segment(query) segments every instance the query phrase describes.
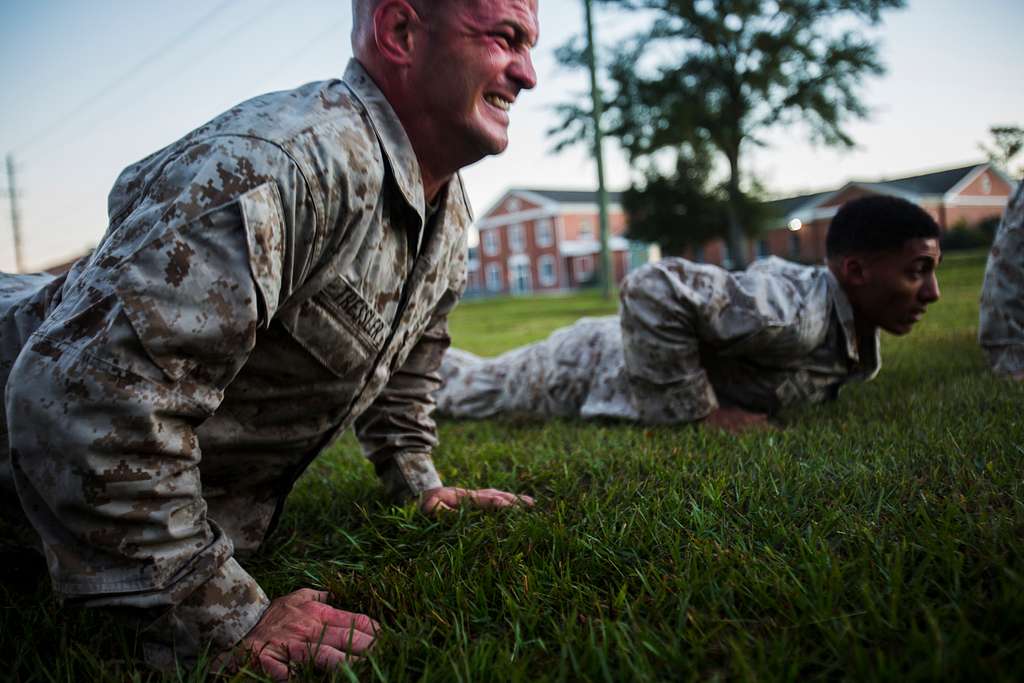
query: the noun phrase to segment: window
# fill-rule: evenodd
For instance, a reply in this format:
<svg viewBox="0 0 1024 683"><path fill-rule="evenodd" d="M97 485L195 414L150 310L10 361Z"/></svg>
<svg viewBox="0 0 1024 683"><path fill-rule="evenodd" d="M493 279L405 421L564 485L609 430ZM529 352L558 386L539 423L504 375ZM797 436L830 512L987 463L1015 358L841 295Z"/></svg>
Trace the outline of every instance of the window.
<svg viewBox="0 0 1024 683"><path fill-rule="evenodd" d="M992 186L990 177L987 174L982 176L981 183L981 189L982 193L987 195L992 193Z"/></svg>
<svg viewBox="0 0 1024 683"><path fill-rule="evenodd" d="M796 258L800 256L801 251L800 238L799 233L791 233L789 237L789 253L791 257Z"/></svg>
<svg viewBox="0 0 1024 683"><path fill-rule="evenodd" d="M521 224L517 224L509 227L508 235L510 251L514 254L522 254L525 250L525 235L524 226Z"/></svg>
<svg viewBox="0 0 1024 683"><path fill-rule="evenodd" d="M591 256L585 255L576 259L575 278L576 282L583 282L589 280L593 272L593 261Z"/></svg>
<svg viewBox="0 0 1024 683"><path fill-rule="evenodd" d="M494 292L501 291L503 287L502 278L502 274L500 265L496 263L487 264L486 273L486 285L488 290Z"/></svg>
<svg viewBox="0 0 1024 683"><path fill-rule="evenodd" d="M538 267L539 281L542 286L547 287L554 286L557 282L557 276L555 270L555 260L553 256L549 255L543 255L538 260Z"/></svg>
<svg viewBox="0 0 1024 683"><path fill-rule="evenodd" d="M492 229L481 232L482 241L484 254L489 255L496 255L500 250L497 230Z"/></svg>
<svg viewBox="0 0 1024 683"><path fill-rule="evenodd" d="M506 210L509 212L513 212L518 211L521 207L521 203L519 199L515 197L512 197L507 200L506 205Z"/></svg>
<svg viewBox="0 0 1024 683"><path fill-rule="evenodd" d="M509 262L510 278L510 291L515 294L524 293L529 292L532 288L529 257L524 256L512 257Z"/></svg>
<svg viewBox="0 0 1024 683"><path fill-rule="evenodd" d="M705 250L703 244L694 248L693 257L694 255L694 261L698 263L705 263Z"/></svg>
<svg viewBox="0 0 1024 683"><path fill-rule="evenodd" d="M553 229L551 220L546 218L536 221L535 226L535 242L538 247L550 247L553 243Z"/></svg>
<svg viewBox="0 0 1024 683"><path fill-rule="evenodd" d="M579 226L579 240L590 240L594 239L594 227L591 219L581 219Z"/></svg>
<svg viewBox="0 0 1024 683"><path fill-rule="evenodd" d="M760 239L757 244L757 258L764 258L770 256L771 254L768 241L767 239Z"/></svg>

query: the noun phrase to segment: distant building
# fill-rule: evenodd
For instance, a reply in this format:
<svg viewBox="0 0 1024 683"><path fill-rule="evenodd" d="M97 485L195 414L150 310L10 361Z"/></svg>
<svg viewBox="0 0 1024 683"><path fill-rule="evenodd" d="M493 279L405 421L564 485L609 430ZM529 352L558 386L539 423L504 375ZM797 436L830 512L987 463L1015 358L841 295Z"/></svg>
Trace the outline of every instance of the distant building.
<svg viewBox="0 0 1024 683"><path fill-rule="evenodd" d="M600 268L599 211L596 191L511 188L474 223L479 233L479 245L469 252L469 290L487 294L567 291L595 283ZM615 281L619 282L629 271L651 259L652 246L625 240L626 218L620 202L622 193L608 192L610 239Z"/></svg>
<svg viewBox="0 0 1024 683"><path fill-rule="evenodd" d="M936 220L943 232L958 226L974 227L984 219L1001 215L1015 186L1014 182L988 162L887 180L865 181L852 180L836 189L771 201L767 205L775 217L772 227L750 242L748 258L752 260L770 255L806 262L821 262L825 256L825 238L828 225L840 206L848 200L868 195L889 195L901 197L920 205ZM723 240L714 240L698 248L687 250L683 255L694 260L729 266Z"/></svg>

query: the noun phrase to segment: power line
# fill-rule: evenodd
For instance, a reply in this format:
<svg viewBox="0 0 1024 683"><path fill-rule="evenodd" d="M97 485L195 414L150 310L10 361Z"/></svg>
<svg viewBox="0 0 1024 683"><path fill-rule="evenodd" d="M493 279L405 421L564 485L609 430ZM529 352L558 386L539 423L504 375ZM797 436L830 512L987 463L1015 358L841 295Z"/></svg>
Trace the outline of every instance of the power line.
<svg viewBox="0 0 1024 683"><path fill-rule="evenodd" d="M14 158L12 154L6 155L6 166L8 181L8 189L9 199L15 261L15 268L16 272L23 272L24 268L22 249L20 222L20 216L17 203L18 194L16 178Z"/></svg>
<svg viewBox="0 0 1024 683"><path fill-rule="evenodd" d="M205 64L207 59L212 55L224 49L230 44L231 40L250 28L266 20L270 15L286 6L278 0L269 0L256 11L249 13L248 19L232 26L211 43L211 47L202 52L199 59L191 59L175 69L170 78L148 79L157 84L140 93L133 101L136 105L142 99L159 90L167 90L167 84L193 67ZM88 118L84 124L80 119L79 124L86 128L90 128L104 117L102 108L99 113ZM23 149L37 145L42 140L39 138L28 141ZM208 13L204 18L194 25L198 25L205 22L213 13ZM229 4L238 0L227 0L222 5ZM106 88L103 96L111 89ZM55 128L63 127L55 124ZM89 99L96 100L97 96ZM71 113L69 118L75 114Z"/></svg>
<svg viewBox="0 0 1024 683"><path fill-rule="evenodd" d="M55 132L62 128L82 112L101 100L124 83L172 50L179 46L213 17L239 0L223 0L219 4L170 40L141 60L130 68L120 76L95 92L72 110L57 119L37 133L28 137L28 141L16 151L23 152L51 136Z"/></svg>
<svg viewBox="0 0 1024 683"><path fill-rule="evenodd" d="M323 39L332 34L345 24L348 18L343 16L339 21L334 22L318 33L300 47L281 59L277 68L265 76L264 82L269 83L270 79L274 78L283 71L292 62Z"/></svg>

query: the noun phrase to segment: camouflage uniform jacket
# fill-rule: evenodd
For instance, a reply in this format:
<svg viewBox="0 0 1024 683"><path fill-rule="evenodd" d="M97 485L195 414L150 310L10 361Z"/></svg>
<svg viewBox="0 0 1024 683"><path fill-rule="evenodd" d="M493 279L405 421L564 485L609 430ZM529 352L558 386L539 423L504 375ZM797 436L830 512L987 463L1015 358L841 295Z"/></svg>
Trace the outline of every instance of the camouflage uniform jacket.
<svg viewBox="0 0 1024 683"><path fill-rule="evenodd" d="M1024 183L1019 183L996 234L987 264L980 304L979 340L997 374L1024 378Z"/></svg>
<svg viewBox="0 0 1024 683"><path fill-rule="evenodd" d="M773 257L758 261L744 272L732 273L718 267L669 258L633 271L622 285L620 317L586 318L538 343L516 349L493 359L482 359L459 349L448 350L442 363L443 388L437 394L438 413L458 417L486 417L502 414L620 418L652 424L690 422L705 417L722 403L769 413L798 402L819 402L833 397L847 380L873 378L880 368L878 333L857 341L852 310L842 289L827 268L802 266Z"/></svg>
<svg viewBox="0 0 1024 683"><path fill-rule="evenodd" d="M34 277L0 279L0 349L3 353L10 466L23 509L43 541L55 590L83 605L127 607L155 618L150 660L169 664L171 654L186 658L211 641L214 652L231 647L258 621L269 600L234 558L233 551L257 548L300 472L336 436L353 424L365 451L392 493L408 495L442 485L429 456L436 440L431 393L439 384L437 369L448 342L447 315L465 287L466 231L471 219L460 178L452 179L428 225L419 166L404 130L385 98L358 63L351 62L343 80L321 82L247 101L122 172L109 197L110 228L93 254L76 265L63 281Z"/></svg>

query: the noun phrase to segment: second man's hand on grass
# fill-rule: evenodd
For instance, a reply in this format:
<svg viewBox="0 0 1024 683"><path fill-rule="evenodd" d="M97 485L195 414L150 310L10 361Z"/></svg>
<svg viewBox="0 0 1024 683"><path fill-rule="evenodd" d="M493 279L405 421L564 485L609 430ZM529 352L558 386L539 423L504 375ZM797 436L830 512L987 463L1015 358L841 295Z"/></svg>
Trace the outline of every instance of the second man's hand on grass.
<svg viewBox="0 0 1024 683"><path fill-rule="evenodd" d="M519 507L532 507L535 502L532 497L525 495L519 495L495 489L486 489L472 490L455 487L440 487L423 492L420 497L419 507L426 514L435 514L446 511L452 511L465 505L481 509L490 510Z"/></svg>

